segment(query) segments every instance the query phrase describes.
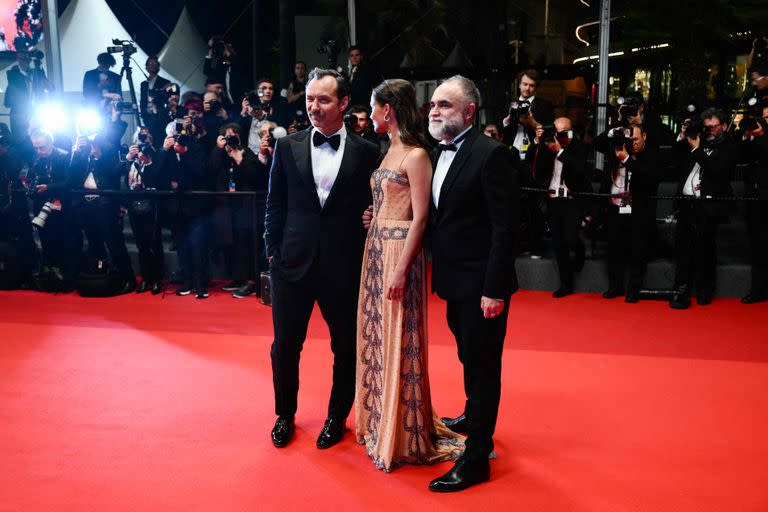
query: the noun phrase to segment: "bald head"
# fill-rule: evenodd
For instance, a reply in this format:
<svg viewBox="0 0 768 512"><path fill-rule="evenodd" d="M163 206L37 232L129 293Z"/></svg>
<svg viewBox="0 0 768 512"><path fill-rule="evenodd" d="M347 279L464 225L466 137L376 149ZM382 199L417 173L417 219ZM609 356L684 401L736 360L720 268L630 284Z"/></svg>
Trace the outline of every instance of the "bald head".
<svg viewBox="0 0 768 512"><path fill-rule="evenodd" d="M557 132L562 132L572 130L572 123L570 119L566 117L560 117L554 120L554 125Z"/></svg>

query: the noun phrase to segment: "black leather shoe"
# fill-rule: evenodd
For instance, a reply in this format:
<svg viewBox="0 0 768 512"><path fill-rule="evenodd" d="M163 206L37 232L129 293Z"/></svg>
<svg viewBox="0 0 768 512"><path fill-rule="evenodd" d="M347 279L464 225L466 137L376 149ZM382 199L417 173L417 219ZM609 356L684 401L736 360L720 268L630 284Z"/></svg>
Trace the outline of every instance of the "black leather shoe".
<svg viewBox="0 0 768 512"><path fill-rule="evenodd" d="M463 413L455 418L451 418L445 417L441 418L443 424L447 427L452 431L458 433L466 433L466 418Z"/></svg>
<svg viewBox="0 0 768 512"><path fill-rule="evenodd" d="M766 300L766 295L750 293L741 299L741 303L746 304L752 304L762 302Z"/></svg>
<svg viewBox="0 0 768 512"><path fill-rule="evenodd" d="M467 460L463 458L458 460L454 466L450 471L434 480L429 485L429 490L436 492L458 492L490 479L490 464L488 458L473 460Z"/></svg>
<svg viewBox="0 0 768 512"><path fill-rule="evenodd" d="M209 293L207 289L206 288L202 288L197 290L196 297L198 299L206 299L209 297Z"/></svg>
<svg viewBox="0 0 768 512"><path fill-rule="evenodd" d="M185 296L190 295L193 291L192 287L188 287L184 286L176 290L175 293L178 296Z"/></svg>
<svg viewBox="0 0 768 512"><path fill-rule="evenodd" d="M624 294L623 292L624 291L619 288L613 287L611 287L603 293L602 296L605 299L612 299L620 296Z"/></svg>
<svg viewBox="0 0 768 512"><path fill-rule="evenodd" d="M690 293L689 287L687 285L683 285L676 291L674 295L669 304L672 309L685 309L689 308L691 304Z"/></svg>
<svg viewBox="0 0 768 512"><path fill-rule="evenodd" d="M154 282L151 287L151 291L152 295L157 295L163 292L163 285L158 282Z"/></svg>
<svg viewBox="0 0 768 512"><path fill-rule="evenodd" d="M235 298L245 298L256 293L257 289L255 284L250 283L246 283L231 294Z"/></svg>
<svg viewBox="0 0 768 512"><path fill-rule="evenodd" d="M271 433L272 441L274 446L280 448L285 447L292 439L295 429L293 416L279 416L276 421Z"/></svg>
<svg viewBox="0 0 768 512"><path fill-rule="evenodd" d="M556 290L552 293L552 297L555 298L561 298L569 295L573 293L573 288L571 287L562 286Z"/></svg>
<svg viewBox="0 0 768 512"><path fill-rule="evenodd" d="M625 302L628 303L638 303L639 301L639 291L635 289L629 288L625 296Z"/></svg>
<svg viewBox="0 0 768 512"><path fill-rule="evenodd" d="M147 281L142 279L141 283L140 283L136 289L136 293L143 293L149 290L149 284Z"/></svg>
<svg viewBox="0 0 768 512"><path fill-rule="evenodd" d="M244 281L237 280L233 280L222 287L222 290L227 291L234 291L236 290L245 284Z"/></svg>
<svg viewBox="0 0 768 512"><path fill-rule="evenodd" d="M317 439L316 446L320 449L326 449L338 443L342 439L344 432L344 420L329 417L325 422L323 427Z"/></svg>
<svg viewBox="0 0 768 512"><path fill-rule="evenodd" d="M712 294L702 293L696 296L698 306L699 305L710 305L712 301Z"/></svg>
<svg viewBox="0 0 768 512"><path fill-rule="evenodd" d="M120 294L124 294L131 293L136 289L136 281L132 279L127 279L124 284L118 293Z"/></svg>

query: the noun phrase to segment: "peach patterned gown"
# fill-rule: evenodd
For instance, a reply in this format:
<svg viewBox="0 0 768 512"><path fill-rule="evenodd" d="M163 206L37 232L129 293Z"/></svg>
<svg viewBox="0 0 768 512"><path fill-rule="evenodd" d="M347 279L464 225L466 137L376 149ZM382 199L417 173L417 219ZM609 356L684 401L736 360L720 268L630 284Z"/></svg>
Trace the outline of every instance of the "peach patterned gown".
<svg viewBox="0 0 768 512"><path fill-rule="evenodd" d="M458 458L464 450L464 437L447 429L432 410L427 365L427 288L425 256L423 250L415 259L410 269L402 301L391 301L386 299L386 287L403 251L407 234L413 217L409 182L406 174L399 170L377 169L372 174L371 182L374 203L373 218L366 240L359 299L358 312L356 385L356 437L376 466L386 472L405 464L429 464Z"/></svg>

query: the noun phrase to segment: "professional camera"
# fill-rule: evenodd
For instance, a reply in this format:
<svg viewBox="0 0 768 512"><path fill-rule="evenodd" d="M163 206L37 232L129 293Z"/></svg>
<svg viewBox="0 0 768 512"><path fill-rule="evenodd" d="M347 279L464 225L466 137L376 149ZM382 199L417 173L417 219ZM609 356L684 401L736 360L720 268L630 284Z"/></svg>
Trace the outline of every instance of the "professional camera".
<svg viewBox="0 0 768 512"><path fill-rule="evenodd" d="M708 127L703 126L703 123L699 117L696 116L689 119L686 119L683 124L685 131L686 138L694 139L698 136L705 137L708 131Z"/></svg>
<svg viewBox="0 0 768 512"><path fill-rule="evenodd" d="M217 100L213 100L208 102L209 104L210 112L214 114L218 112L219 110L223 108L223 105L221 101Z"/></svg>
<svg viewBox="0 0 768 512"><path fill-rule="evenodd" d="M757 130L758 126L762 125L764 130L768 129L766 121L763 117L763 108L768 105L764 98L752 97L747 102L747 107L745 115L739 123L739 128L743 131L752 131Z"/></svg>
<svg viewBox="0 0 768 512"><path fill-rule="evenodd" d="M527 101L520 101L515 100L511 104L508 112L510 117L517 120L517 117L527 117L531 115L531 103Z"/></svg>
<svg viewBox="0 0 768 512"><path fill-rule="evenodd" d="M137 48L136 47L131 40L127 40L113 39L112 42L114 46L107 46L107 52L111 54L118 53L123 53L125 58L137 52Z"/></svg>
<svg viewBox="0 0 768 512"><path fill-rule="evenodd" d="M618 107L618 113L623 119L627 119L629 117L636 117L639 112L640 103L638 99L634 97L621 97L617 99Z"/></svg>
<svg viewBox="0 0 768 512"><path fill-rule="evenodd" d="M227 145L228 146L234 149L241 149L241 142L239 136L235 135L229 135L224 137L225 140Z"/></svg>
<svg viewBox="0 0 768 512"><path fill-rule="evenodd" d="M354 114L345 114L343 118L343 122L344 122L347 128L354 131L354 129L358 123L358 119L356 115Z"/></svg>
<svg viewBox="0 0 768 512"><path fill-rule="evenodd" d="M190 133L189 135L184 127L182 119L177 119L175 125L175 130L176 134L174 137L176 142L181 146L188 147L191 141Z"/></svg>
<svg viewBox="0 0 768 512"><path fill-rule="evenodd" d="M620 148L626 144L627 142L631 142L632 134L632 129L624 126L620 126L610 130L610 135L608 139L612 146L616 149Z"/></svg>
<svg viewBox="0 0 768 512"><path fill-rule="evenodd" d="M330 68L335 69L336 67L336 61L339 50L338 42L334 39L325 39L321 41L321 46L317 47L317 53L326 55L328 63Z"/></svg>
<svg viewBox="0 0 768 512"><path fill-rule="evenodd" d="M114 109L121 114L130 114L136 112L136 105L130 102L117 101L113 101Z"/></svg>
<svg viewBox="0 0 768 512"><path fill-rule="evenodd" d="M229 44L222 38L218 37L214 37L212 42L211 49L213 57L216 61L217 65L222 66L229 66L231 63L228 56L225 53Z"/></svg>
<svg viewBox="0 0 768 512"><path fill-rule="evenodd" d="M37 49L33 49L28 52L30 59L37 60L42 60L44 57L44 53L41 51Z"/></svg>
<svg viewBox="0 0 768 512"><path fill-rule="evenodd" d="M155 155L155 149L151 144L147 143L140 143L138 146L139 152L143 155L148 159L153 159Z"/></svg>
<svg viewBox="0 0 768 512"><path fill-rule="evenodd" d="M32 219L31 223L39 229L43 229L46 225L47 219L50 214L55 211L58 211L62 208L54 203L55 202L47 201L42 207L40 211L37 216Z"/></svg>

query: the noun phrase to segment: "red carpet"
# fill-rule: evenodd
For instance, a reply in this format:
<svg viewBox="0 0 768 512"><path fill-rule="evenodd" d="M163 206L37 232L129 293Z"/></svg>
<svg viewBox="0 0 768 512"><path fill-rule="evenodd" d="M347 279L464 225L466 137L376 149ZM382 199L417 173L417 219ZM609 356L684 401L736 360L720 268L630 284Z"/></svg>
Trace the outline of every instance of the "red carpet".
<svg viewBox="0 0 768 512"><path fill-rule="evenodd" d="M111 299L84 299L74 295L52 296L31 292L2 292L0 298L0 511L71 511L442 510L593 511L767 511L768 502L768 305L742 306L733 298L679 312L658 301L629 305L587 294L554 301L546 293L522 292L514 297L504 361L504 385L491 482L452 496L428 493L427 482L450 467L448 463L430 467L404 467L388 475L376 470L349 433L338 447L321 452L313 444L322 423L330 386L330 353L326 330L318 313L314 316L304 353L296 439L286 450L272 448L268 434L274 420L269 356L271 311L253 299L235 301L220 291L204 302L190 297L134 295ZM444 415L454 415L463 403L460 371L453 344L444 324L444 305L436 299L430 303L430 368L435 406Z"/></svg>

